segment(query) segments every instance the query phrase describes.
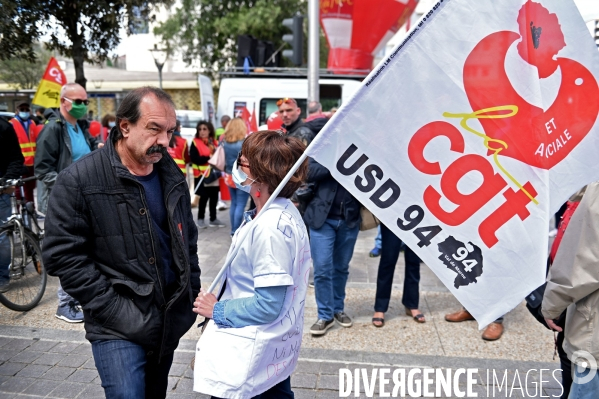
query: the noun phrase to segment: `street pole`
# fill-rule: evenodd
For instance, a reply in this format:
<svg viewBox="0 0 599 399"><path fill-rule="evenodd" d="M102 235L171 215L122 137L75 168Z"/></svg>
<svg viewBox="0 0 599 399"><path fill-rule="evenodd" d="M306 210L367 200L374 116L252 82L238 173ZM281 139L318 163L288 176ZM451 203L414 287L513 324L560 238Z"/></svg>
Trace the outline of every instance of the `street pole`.
<svg viewBox="0 0 599 399"><path fill-rule="evenodd" d="M158 69L159 75L159 88L162 89L162 71L164 64L165 63L160 63L157 61L155 61L155 63Z"/></svg>
<svg viewBox="0 0 599 399"><path fill-rule="evenodd" d="M308 37L308 101L319 101L320 97L319 92L319 35L320 31L319 20L319 0L308 0L308 18L309 22Z"/></svg>

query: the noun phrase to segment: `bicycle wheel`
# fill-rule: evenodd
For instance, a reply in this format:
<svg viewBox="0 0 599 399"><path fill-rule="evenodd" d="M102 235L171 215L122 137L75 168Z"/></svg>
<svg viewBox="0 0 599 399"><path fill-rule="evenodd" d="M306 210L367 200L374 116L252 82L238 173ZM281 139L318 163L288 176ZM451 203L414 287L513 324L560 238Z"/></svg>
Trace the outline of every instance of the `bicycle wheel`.
<svg viewBox="0 0 599 399"><path fill-rule="evenodd" d="M25 230L22 238L18 228L14 227L0 231L0 251L6 253L6 250L10 249L10 257L9 274L10 282L8 291L0 295L0 302L11 310L20 311L27 311L33 309L40 301L44 293L47 281L47 275L42 260L42 253L37 239L34 234Z"/></svg>

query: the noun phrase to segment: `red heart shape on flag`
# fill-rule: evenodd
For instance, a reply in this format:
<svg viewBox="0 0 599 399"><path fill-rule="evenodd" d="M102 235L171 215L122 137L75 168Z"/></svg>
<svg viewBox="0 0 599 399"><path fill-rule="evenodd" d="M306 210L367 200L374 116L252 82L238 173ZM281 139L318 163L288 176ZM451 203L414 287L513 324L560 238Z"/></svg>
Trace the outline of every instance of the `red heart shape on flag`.
<svg viewBox="0 0 599 399"><path fill-rule="evenodd" d="M505 71L505 57L510 46L521 37L517 32L501 31L489 35L478 43L467 58L463 70L464 88L473 111L500 106L517 106L518 110L514 116L494 119L479 119L487 137L504 141L507 146L499 154L519 160L529 165L545 169L550 169L561 161L583 140L595 123L599 112L599 87L594 77L586 67L576 61L566 58L536 58L532 46L527 49L530 54L526 61L538 67L540 75L560 68L562 77L561 84L555 101L547 111L528 103L514 90Z"/></svg>

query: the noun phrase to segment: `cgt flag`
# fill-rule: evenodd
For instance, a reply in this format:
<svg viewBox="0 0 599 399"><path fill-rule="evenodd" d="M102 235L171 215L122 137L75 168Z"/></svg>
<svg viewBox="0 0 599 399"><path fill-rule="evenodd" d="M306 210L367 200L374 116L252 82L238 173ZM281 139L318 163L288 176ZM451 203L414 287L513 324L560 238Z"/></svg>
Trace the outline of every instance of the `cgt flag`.
<svg viewBox="0 0 599 399"><path fill-rule="evenodd" d="M58 108L60 105L60 93L61 87L67 83L66 76L62 70L54 57L52 57L49 62L45 72L39 85L36 93L31 103L37 105L47 108Z"/></svg>
<svg viewBox="0 0 599 399"><path fill-rule="evenodd" d="M599 53L574 3L570 0L439 0L399 45L369 74L360 90L334 117L308 148L307 154L328 168L333 176L423 259L457 298L474 315L481 328L515 307L545 280L549 222L553 214L569 196L584 185L599 178L599 87Z"/></svg>

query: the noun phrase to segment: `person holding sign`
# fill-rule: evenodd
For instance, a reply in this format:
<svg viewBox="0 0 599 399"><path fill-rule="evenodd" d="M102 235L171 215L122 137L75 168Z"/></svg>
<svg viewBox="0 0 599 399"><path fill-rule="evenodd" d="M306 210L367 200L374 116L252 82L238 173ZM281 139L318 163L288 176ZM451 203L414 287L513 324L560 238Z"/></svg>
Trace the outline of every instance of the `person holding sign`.
<svg viewBox="0 0 599 399"><path fill-rule="evenodd" d="M211 319L197 345L194 375L194 391L212 395L216 398L294 398L290 383L290 376L297 364L302 338L304 309L310 266L310 246L306 227L298 211L289 198L303 182L307 174L307 161L303 162L268 208L263 208L272 194L304 152L305 146L299 139L287 136L278 131L258 131L246 138L232 169L233 179L238 189L249 193L257 207L244 214L244 221L233 237L230 251L238 250L225 271L218 298L210 292L201 291L194 304L194 312ZM254 221L258 213L261 217Z"/></svg>

